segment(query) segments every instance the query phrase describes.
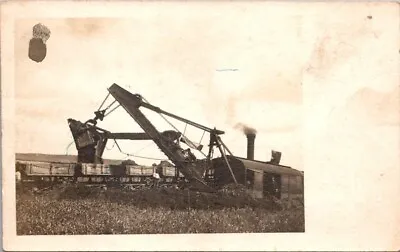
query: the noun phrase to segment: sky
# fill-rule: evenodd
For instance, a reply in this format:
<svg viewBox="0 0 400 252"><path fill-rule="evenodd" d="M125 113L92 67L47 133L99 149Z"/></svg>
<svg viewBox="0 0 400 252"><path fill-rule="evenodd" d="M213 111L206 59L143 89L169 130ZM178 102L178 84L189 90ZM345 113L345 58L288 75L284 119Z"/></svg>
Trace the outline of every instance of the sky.
<svg viewBox="0 0 400 252"><path fill-rule="evenodd" d="M151 12L151 7L145 7L128 18L84 18L28 19L16 21L15 60L16 128L16 152L31 153L65 154L72 139L67 123L68 117L83 121L91 118L107 94L107 89L114 82L133 93L140 93L152 104L167 111L209 127L216 127L226 132L222 139L235 155L246 157L246 138L236 125L242 123L257 129L255 160L270 160L272 150L282 151L282 163L303 171L304 133L319 125L305 118L311 114L335 113L339 116L364 121L363 125L379 122L389 127L398 125L398 88L395 62L387 56L392 52L385 50L373 60L369 60L369 52L391 46L396 39L387 24L383 9L376 8L372 19L368 18L371 13L367 5L356 13L349 9L338 7L346 18L336 19L328 13L306 8L301 12L294 8L286 8L284 13L280 5L273 5L268 8L257 8L239 5L223 12L218 8L196 13L183 11L176 13L166 9ZM47 56L40 64L28 59L28 45L32 35L32 27L39 22L50 28L51 35L47 42ZM98 125L113 132L143 132L126 112L121 107ZM124 152L148 157L166 158L150 141L136 142L118 141ZM110 141L104 154L105 158L127 159ZM171 128L158 114L145 113L160 131ZM199 142L203 132L187 126L185 133L192 141ZM134 158L138 163L151 164L153 160ZM186 126L182 123L171 120L182 132ZM377 84L384 77L394 81ZM67 153L77 154L72 144ZM324 106L314 106L315 102L322 102ZM208 138L204 137L202 144L207 143ZM332 123L340 123L336 118ZM228 18L237 15L236 19Z"/></svg>

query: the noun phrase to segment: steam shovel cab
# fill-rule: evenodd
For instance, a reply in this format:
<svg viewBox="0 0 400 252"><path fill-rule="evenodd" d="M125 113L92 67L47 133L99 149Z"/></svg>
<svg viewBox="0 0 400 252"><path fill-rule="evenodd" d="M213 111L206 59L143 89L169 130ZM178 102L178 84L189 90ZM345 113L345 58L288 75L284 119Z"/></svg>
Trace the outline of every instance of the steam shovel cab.
<svg viewBox="0 0 400 252"><path fill-rule="evenodd" d="M302 197L303 193L303 173L288 166L285 166L268 162L257 161L233 156L227 156L227 157L238 183L245 185L255 198L262 198L272 196L280 200L292 197ZM225 167L224 160L221 158L217 158L213 160L213 173L215 184L222 186L233 183L234 182L229 172Z"/></svg>

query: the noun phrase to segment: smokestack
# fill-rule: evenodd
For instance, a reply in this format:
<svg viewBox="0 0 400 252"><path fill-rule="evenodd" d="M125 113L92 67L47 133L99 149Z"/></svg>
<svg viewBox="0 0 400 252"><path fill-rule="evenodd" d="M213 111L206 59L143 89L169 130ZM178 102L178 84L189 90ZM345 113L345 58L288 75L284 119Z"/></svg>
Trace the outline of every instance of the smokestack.
<svg viewBox="0 0 400 252"><path fill-rule="evenodd" d="M255 137L256 137L255 133L248 133L247 135L246 133L247 139L247 159L252 160L254 160L254 155Z"/></svg>
<svg viewBox="0 0 400 252"><path fill-rule="evenodd" d="M254 160L254 144L257 131L253 128L246 125L242 123L237 123L239 124L236 124L235 128L240 129L241 129L244 134L246 135L247 139L247 159L252 160Z"/></svg>

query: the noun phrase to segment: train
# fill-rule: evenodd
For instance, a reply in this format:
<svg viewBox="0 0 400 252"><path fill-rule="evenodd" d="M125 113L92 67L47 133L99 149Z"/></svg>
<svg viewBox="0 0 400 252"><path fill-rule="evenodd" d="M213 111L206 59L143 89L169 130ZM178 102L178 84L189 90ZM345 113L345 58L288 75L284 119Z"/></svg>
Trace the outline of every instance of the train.
<svg viewBox="0 0 400 252"><path fill-rule="evenodd" d="M158 164L154 164L151 166L139 165L131 160L126 160L119 163L115 162L107 164L79 163L64 161L63 162L39 160L25 160L16 158L16 172L20 178L18 180L22 182L59 182L66 181L71 182L94 183L107 183L130 184L151 184L154 180L154 173L157 173L159 177L159 183L166 184L175 184L184 179L184 176L172 164L167 161L162 161Z"/></svg>

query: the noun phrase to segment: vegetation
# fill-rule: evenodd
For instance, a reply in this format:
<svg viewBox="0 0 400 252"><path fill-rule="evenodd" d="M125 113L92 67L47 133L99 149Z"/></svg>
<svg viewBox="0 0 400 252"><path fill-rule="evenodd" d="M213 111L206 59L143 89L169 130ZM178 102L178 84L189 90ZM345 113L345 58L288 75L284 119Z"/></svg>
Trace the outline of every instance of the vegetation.
<svg viewBox="0 0 400 252"><path fill-rule="evenodd" d="M206 194L168 188L134 190L130 189L91 187L59 185L53 188L34 193L30 188L17 187L16 203L17 211L17 235L53 235L76 234L141 234L164 233L222 233L245 232L304 232L304 212L302 206L287 209L273 199L265 200L252 199L245 191L239 188L226 188L216 194Z"/></svg>

